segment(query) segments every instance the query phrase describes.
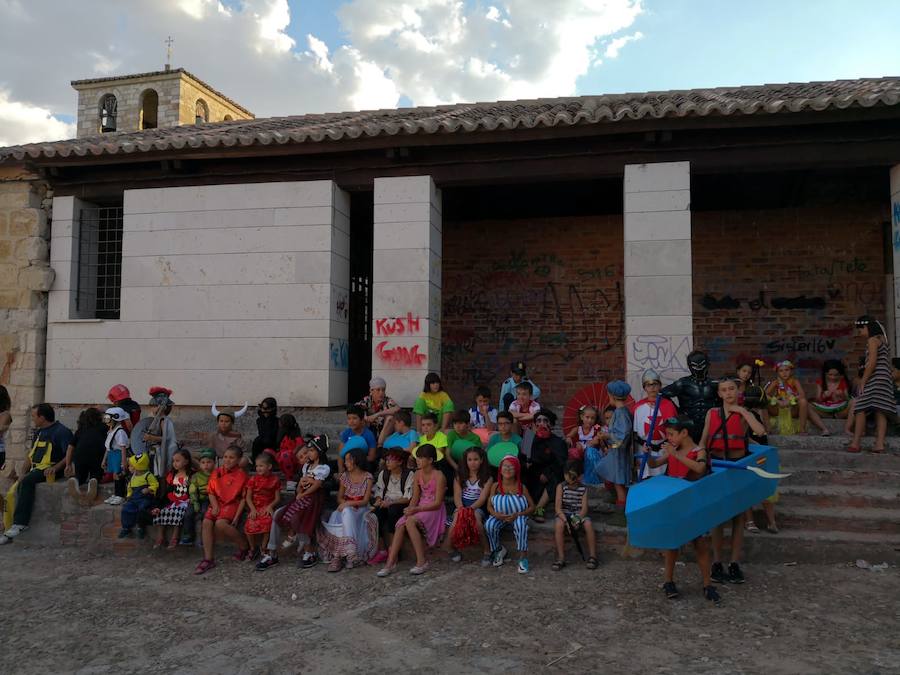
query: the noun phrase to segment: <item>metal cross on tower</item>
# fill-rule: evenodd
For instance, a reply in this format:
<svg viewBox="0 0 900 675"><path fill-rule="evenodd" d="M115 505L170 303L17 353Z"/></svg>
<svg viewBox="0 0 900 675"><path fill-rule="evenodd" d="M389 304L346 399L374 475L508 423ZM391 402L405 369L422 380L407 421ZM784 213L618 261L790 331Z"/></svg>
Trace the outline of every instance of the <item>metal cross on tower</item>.
<svg viewBox="0 0 900 675"><path fill-rule="evenodd" d="M166 59L165 70L169 71L171 67L171 58L172 46L175 40L169 35L165 41L165 43L167 46Z"/></svg>

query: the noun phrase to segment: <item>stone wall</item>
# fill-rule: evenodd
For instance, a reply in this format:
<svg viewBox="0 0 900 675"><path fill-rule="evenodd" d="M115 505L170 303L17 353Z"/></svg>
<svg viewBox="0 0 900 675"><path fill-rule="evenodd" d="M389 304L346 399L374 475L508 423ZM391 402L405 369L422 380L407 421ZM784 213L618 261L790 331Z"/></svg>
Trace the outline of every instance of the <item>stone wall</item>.
<svg viewBox="0 0 900 675"><path fill-rule="evenodd" d="M207 105L209 113L209 122L222 122L227 114L234 120L251 118L248 114L202 84L189 78L182 78L180 82L179 115L180 124L195 124L196 101L201 98Z"/></svg>
<svg viewBox="0 0 900 675"><path fill-rule="evenodd" d="M0 383L8 389L12 399L13 424L6 436L8 460L25 457L27 430L30 425L29 408L43 399L44 387L45 342L47 319L47 293L55 275L49 266L49 195L45 184L22 168L0 166Z"/></svg>

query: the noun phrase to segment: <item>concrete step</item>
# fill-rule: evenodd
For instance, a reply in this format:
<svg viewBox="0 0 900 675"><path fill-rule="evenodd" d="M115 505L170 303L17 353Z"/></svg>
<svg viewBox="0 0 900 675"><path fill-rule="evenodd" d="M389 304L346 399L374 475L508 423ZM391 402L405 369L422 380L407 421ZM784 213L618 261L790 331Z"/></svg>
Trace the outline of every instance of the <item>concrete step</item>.
<svg viewBox="0 0 900 675"><path fill-rule="evenodd" d="M900 490L900 471L880 470L854 470L842 468L811 468L807 465L782 463L780 470L785 473L791 473L790 477L782 481L780 485L804 485L859 486L863 487L876 486L893 487Z"/></svg>
<svg viewBox="0 0 900 675"><path fill-rule="evenodd" d="M890 471L900 473L900 454L890 452L880 453L848 453L844 447L836 448L800 446L784 446L773 443L778 448L780 464L784 466L799 467L809 469L847 469L863 471Z"/></svg>
<svg viewBox="0 0 900 675"><path fill-rule="evenodd" d="M778 504L781 510L790 507L857 508L895 509L900 502L900 487L884 487L832 485L797 485L786 479L779 487L780 500Z"/></svg>
<svg viewBox="0 0 900 675"><path fill-rule="evenodd" d="M850 436L837 434L826 437L815 435L796 435L788 436L768 435L769 444L781 449L839 450L845 451L852 440ZM897 456L900 452L900 436L887 436L885 446L889 452ZM862 439L861 446L864 450L870 450L874 444L874 437L867 436Z"/></svg>
<svg viewBox="0 0 900 675"><path fill-rule="evenodd" d="M900 511L894 508L854 507L832 507L783 505L779 504L777 510L779 527L786 529L814 530L825 532L881 533L885 534L900 535Z"/></svg>

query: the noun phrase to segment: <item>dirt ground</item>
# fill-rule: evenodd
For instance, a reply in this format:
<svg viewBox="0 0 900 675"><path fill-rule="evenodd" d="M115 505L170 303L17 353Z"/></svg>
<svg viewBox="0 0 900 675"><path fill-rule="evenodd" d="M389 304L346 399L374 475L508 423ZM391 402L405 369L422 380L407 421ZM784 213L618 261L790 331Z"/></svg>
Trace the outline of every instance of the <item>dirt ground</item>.
<svg viewBox="0 0 900 675"><path fill-rule="evenodd" d="M549 559L534 559L530 575L517 575L514 565L484 570L472 559L458 565L438 557L424 577L410 577L407 562L397 574L381 580L367 567L329 575L322 564L311 570L296 570L292 559L262 573L228 558L206 576L194 577L194 551L142 552L124 556L99 556L72 549L42 549L18 543L0 549L0 596L2 604L0 673L192 673L359 673L415 671L421 673L529 672L754 673L900 673L900 576L896 567L876 572L847 565L746 566L747 585L721 587L722 605L715 608L701 598L697 568L690 562L676 570L682 599L668 602L661 593L661 564L610 559L594 572L572 563L561 572L552 572Z"/></svg>

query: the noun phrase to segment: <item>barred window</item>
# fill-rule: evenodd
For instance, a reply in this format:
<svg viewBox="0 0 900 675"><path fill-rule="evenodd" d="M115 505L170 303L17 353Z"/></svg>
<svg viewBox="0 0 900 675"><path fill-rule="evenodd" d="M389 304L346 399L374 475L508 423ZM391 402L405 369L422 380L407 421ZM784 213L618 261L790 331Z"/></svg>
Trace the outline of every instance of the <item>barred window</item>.
<svg viewBox="0 0 900 675"><path fill-rule="evenodd" d="M100 108L100 129L102 133L113 132L117 130L117 100L115 96L111 94L107 94L102 98Z"/></svg>
<svg viewBox="0 0 900 675"><path fill-rule="evenodd" d="M120 314L123 220L123 206L85 208L80 211L78 246L78 269L75 307L79 318L119 319Z"/></svg>

